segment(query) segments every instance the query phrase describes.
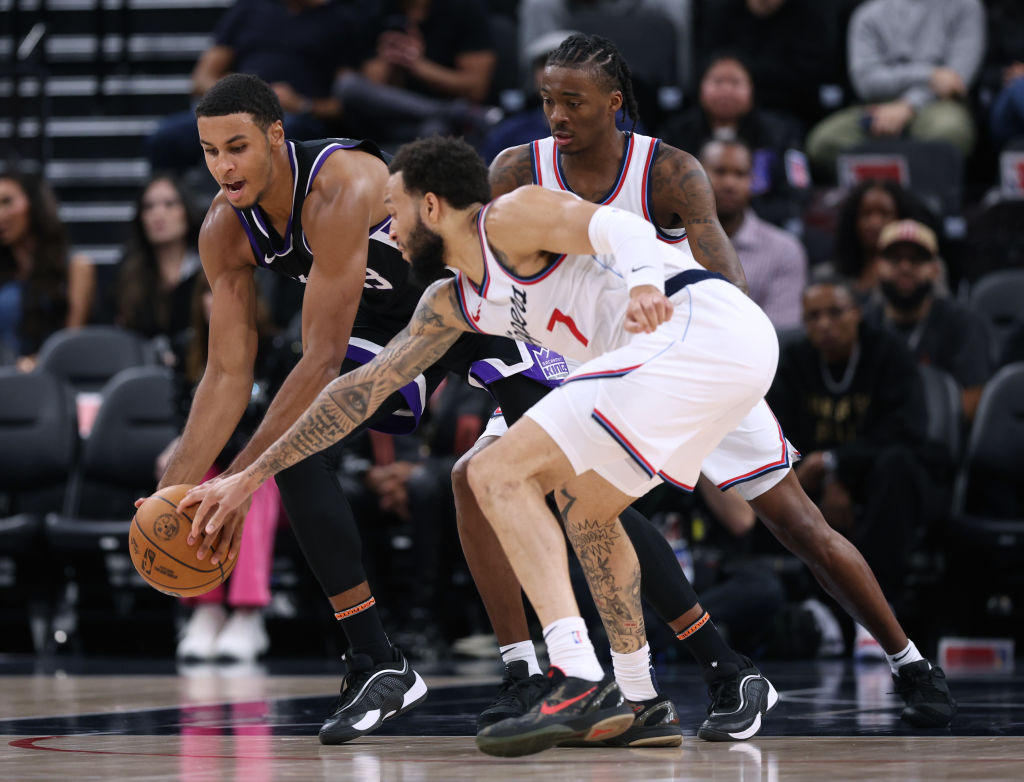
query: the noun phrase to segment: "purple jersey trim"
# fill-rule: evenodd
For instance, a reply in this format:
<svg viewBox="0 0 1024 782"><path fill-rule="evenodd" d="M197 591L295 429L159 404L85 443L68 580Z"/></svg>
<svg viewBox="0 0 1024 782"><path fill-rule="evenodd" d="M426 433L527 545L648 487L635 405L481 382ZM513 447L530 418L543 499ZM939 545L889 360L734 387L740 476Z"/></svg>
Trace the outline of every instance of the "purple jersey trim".
<svg viewBox="0 0 1024 782"><path fill-rule="evenodd" d="M404 435L415 431L423 413L419 388L415 382L411 382L399 390L406 402L408 409L412 412L412 416L391 415L375 424L372 429L379 432L396 435ZM349 344L346 353L347 357L362 364L367 364L375 358L375 354L364 348Z"/></svg>
<svg viewBox="0 0 1024 782"><path fill-rule="evenodd" d="M568 374L568 366L564 358L558 353L531 345L523 343L529 352L532 362L530 367L512 374L520 374L550 388L554 388L560 385ZM493 365L484 360L473 362L468 373L483 386L487 386L508 376Z"/></svg>

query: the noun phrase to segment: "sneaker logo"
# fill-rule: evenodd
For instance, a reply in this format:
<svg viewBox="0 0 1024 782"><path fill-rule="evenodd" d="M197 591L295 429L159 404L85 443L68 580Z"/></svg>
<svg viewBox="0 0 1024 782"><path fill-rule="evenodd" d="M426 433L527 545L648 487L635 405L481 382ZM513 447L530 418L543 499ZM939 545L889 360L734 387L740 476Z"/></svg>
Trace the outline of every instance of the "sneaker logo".
<svg viewBox="0 0 1024 782"><path fill-rule="evenodd" d="M569 706L585 698L593 693L597 690L597 685L575 697L554 705L544 701L540 706L540 710L543 715L550 715L555 714L563 710Z"/></svg>
<svg viewBox="0 0 1024 782"><path fill-rule="evenodd" d="M615 732L611 729L607 729L597 728L590 733L588 740L592 741L598 739L603 736Z"/></svg>

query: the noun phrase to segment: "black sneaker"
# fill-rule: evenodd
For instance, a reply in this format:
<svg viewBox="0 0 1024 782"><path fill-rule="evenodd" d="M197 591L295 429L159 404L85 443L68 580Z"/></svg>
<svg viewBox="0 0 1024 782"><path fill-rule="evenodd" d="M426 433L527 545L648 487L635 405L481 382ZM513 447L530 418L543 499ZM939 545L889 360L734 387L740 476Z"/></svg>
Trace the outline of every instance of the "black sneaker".
<svg viewBox="0 0 1024 782"><path fill-rule="evenodd" d="M542 674L529 675L529 666L526 661L518 660L506 665L504 677L496 697L478 716L477 727L478 733L489 726L506 719L522 716L547 690L547 681Z"/></svg>
<svg viewBox="0 0 1024 782"><path fill-rule="evenodd" d="M727 741L746 740L757 734L761 728L762 716L776 705L778 698L776 690L747 657L740 657L745 665L732 675L709 681L709 694L712 701L708 709L708 716L698 731L698 737L708 741Z"/></svg>
<svg viewBox="0 0 1024 782"><path fill-rule="evenodd" d="M393 661L375 664L367 654L346 655L349 670L343 680L340 699L333 714L325 721L318 733L321 744L330 745L344 743L377 729L383 721L404 713L424 700L427 694L427 688L421 677L409 665L401 651L397 647L393 649Z"/></svg>
<svg viewBox="0 0 1024 782"><path fill-rule="evenodd" d="M634 723L624 732L614 737L590 742L575 740L560 742L558 746L567 747L673 747L682 745L683 735L677 711L673 703L668 697L659 695L652 699L640 702L625 701L634 712Z"/></svg>
<svg viewBox="0 0 1024 782"><path fill-rule="evenodd" d="M519 756L539 752L571 739L581 739L587 741L610 738L624 732L634 723L633 710L625 703L620 690L612 677L608 676L597 682L574 677L566 677L559 668L550 668L547 674L547 691L523 716L504 720L486 728L477 735L476 742L479 749L487 754L504 757Z"/></svg>
<svg viewBox="0 0 1024 782"><path fill-rule="evenodd" d="M915 727L924 728L944 727L950 724L957 711L957 704L950 694L944 672L940 667L931 665L927 660L922 660L904 665L893 676L897 692L906 704L901 716L904 721Z"/></svg>

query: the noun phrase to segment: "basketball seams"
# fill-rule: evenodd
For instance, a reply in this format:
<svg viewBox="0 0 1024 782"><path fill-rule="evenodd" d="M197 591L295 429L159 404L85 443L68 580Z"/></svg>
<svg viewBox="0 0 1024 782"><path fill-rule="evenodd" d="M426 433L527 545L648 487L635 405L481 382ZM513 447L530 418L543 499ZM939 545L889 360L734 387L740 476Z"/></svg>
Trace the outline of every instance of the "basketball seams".
<svg viewBox="0 0 1024 782"><path fill-rule="evenodd" d="M212 588L225 581L231 570L224 567L230 562L221 562L208 569L198 567L168 551L152 537L139 521L137 512L132 522L144 544L159 552L160 558L166 558L167 562L183 568L194 575L209 576L208 580L201 583L184 586L179 583L167 583L153 576L159 576L159 570L149 574L140 573L149 584L160 591L179 597L206 593ZM177 503L155 493L148 499L157 499L170 506L177 515L192 523L194 519L186 513L177 511Z"/></svg>
<svg viewBox="0 0 1024 782"><path fill-rule="evenodd" d="M223 570L222 566L219 562L214 568L208 569L202 569L189 564L181 560L169 553L151 538L137 521L137 519L133 519L134 525L142 536L163 555L169 559L198 573L213 573L217 569Z"/></svg>

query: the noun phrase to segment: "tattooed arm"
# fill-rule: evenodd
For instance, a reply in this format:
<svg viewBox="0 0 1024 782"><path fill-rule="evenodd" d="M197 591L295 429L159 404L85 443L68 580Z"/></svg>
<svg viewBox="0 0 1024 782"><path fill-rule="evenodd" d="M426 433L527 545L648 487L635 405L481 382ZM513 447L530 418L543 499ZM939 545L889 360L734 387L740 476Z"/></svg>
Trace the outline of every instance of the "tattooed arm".
<svg viewBox="0 0 1024 782"><path fill-rule="evenodd" d="M533 169L530 143L503 150L490 165L488 178L491 189L491 197L496 198L521 186L533 183Z"/></svg>
<svg viewBox="0 0 1024 782"><path fill-rule="evenodd" d="M437 361L469 326L463 319L457 303L454 279L446 279L433 284L424 294L407 327L397 334L371 362L339 377L327 385L302 416L247 469L230 477L205 483L192 489L181 501L179 509L199 503L192 522L192 537L204 531L207 541L212 541L229 512L242 503L268 478L344 438L369 417L384 400ZM223 540L211 562L215 563L230 551L231 559L236 555L240 534L229 547Z"/></svg>
<svg viewBox="0 0 1024 782"><path fill-rule="evenodd" d="M685 226L691 251L695 259L709 270L719 272L747 293L746 279L739 258L718 219L713 191L703 168L698 160L689 154L661 142L653 167L651 182L651 197L654 215L660 226L667 227Z"/></svg>

